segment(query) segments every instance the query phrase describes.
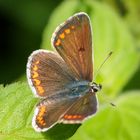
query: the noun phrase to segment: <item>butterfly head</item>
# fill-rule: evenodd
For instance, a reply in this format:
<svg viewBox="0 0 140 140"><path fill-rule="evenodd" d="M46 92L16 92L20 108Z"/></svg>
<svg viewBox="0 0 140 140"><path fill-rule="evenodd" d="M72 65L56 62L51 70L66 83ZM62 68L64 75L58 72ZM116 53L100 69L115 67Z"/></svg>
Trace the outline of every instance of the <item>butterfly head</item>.
<svg viewBox="0 0 140 140"><path fill-rule="evenodd" d="M101 84L97 84L94 82L89 86L91 87L91 91L95 93L101 90L102 89L102 85Z"/></svg>

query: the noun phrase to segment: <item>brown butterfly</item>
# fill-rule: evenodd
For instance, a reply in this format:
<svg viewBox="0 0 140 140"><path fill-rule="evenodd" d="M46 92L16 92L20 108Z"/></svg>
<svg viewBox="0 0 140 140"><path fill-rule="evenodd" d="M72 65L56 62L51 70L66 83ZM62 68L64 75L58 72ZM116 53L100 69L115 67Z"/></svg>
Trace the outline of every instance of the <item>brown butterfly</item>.
<svg viewBox="0 0 140 140"><path fill-rule="evenodd" d="M46 131L57 123L81 123L87 118L92 115L96 113L98 104L96 97L96 92L101 89L101 85L92 82L93 76L92 46L92 33L89 16L85 12L81 12L74 15L67 20L62 24L58 26L52 37L52 44L55 48L59 54L51 51L41 50L34 51L30 56L28 60L27 67L27 76L28 82L32 90L36 97L41 98L41 102L37 104L32 122L33 127L37 131Z"/></svg>

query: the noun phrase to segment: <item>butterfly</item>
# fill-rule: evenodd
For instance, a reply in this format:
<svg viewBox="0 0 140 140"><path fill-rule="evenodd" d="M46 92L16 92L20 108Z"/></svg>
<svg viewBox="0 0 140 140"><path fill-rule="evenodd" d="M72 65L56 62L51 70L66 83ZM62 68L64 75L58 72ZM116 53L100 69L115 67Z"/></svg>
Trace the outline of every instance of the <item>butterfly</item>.
<svg viewBox="0 0 140 140"><path fill-rule="evenodd" d="M96 113L98 106L98 102L96 96L96 92L101 89L101 85L96 83L92 82L93 78L92 42L92 32L90 20L89 16L85 12L80 12L67 19L65 22L58 26L53 34L51 39L52 45L56 50L58 52L49 51L41 49L35 51L29 56L27 64L27 77L29 85L31 88L34 95L38 98L40 98L40 102L36 106L32 122L32 125L35 130L39 132L42 131L46 131L53 127L57 123L62 123L71 124L82 123L83 121Z"/></svg>

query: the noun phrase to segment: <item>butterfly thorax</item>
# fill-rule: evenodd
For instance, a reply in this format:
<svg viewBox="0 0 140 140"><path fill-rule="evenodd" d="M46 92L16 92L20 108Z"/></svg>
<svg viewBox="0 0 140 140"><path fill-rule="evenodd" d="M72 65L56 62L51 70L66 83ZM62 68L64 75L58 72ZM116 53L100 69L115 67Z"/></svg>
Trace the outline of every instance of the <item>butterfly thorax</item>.
<svg viewBox="0 0 140 140"><path fill-rule="evenodd" d="M68 85L67 88L69 88L70 91L71 89L71 95L68 96L84 96L86 94L90 93L94 93L94 94L101 89L101 85L100 84L92 83L92 84L88 81L77 81L79 82L75 82L73 83Z"/></svg>

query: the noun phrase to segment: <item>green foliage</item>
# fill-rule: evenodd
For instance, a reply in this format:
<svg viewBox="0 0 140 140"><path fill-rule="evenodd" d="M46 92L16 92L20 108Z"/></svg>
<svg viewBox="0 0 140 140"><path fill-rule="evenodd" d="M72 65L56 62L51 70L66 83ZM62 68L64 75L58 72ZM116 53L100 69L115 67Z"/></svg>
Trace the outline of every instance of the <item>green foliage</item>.
<svg viewBox="0 0 140 140"><path fill-rule="evenodd" d="M113 0L102 0L104 1L114 8L122 17L126 23L127 27L128 25L129 30L133 35L133 37L135 41L136 46L139 50L140 48L140 16L139 12L140 6L140 1L138 0L128 0L130 1L124 0L119 1Z"/></svg>
<svg viewBox="0 0 140 140"><path fill-rule="evenodd" d="M39 49L40 44L43 30L45 25L46 25L51 13L54 9L62 0L41 0L37 1L27 0L0 0L0 67L1 65L0 72L0 84L4 83L5 84L10 83L14 81L18 78L25 73L25 69L27 61L27 58L32 51L38 49Z"/></svg>

